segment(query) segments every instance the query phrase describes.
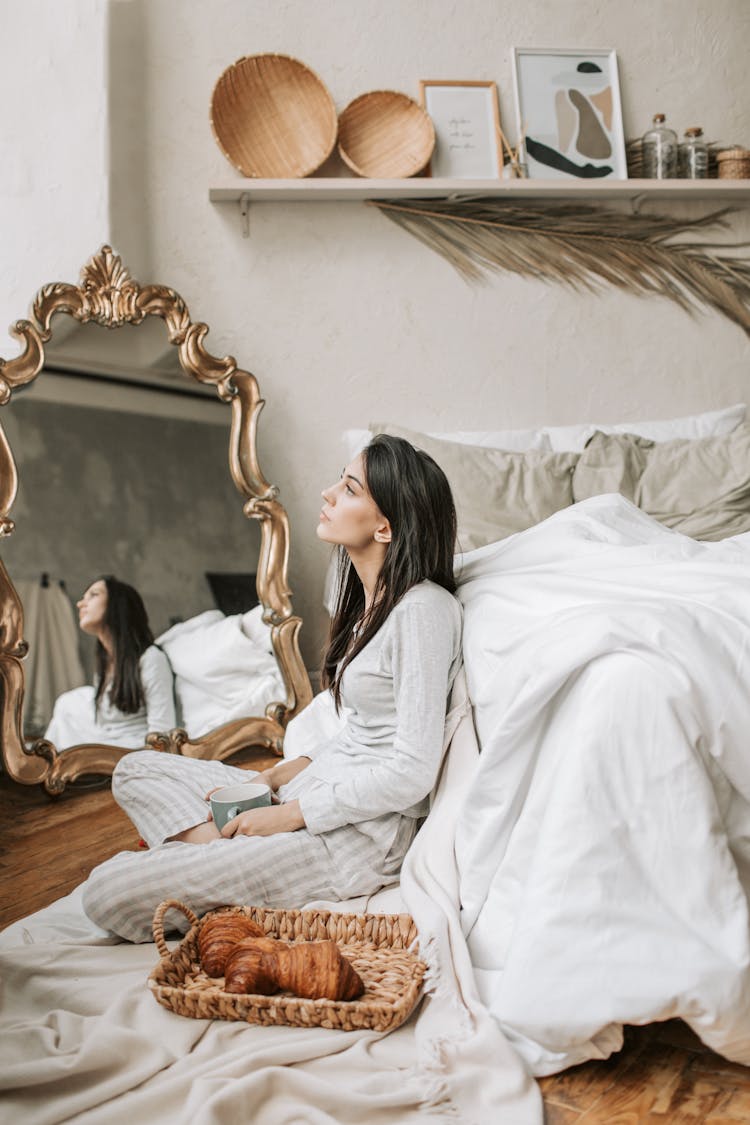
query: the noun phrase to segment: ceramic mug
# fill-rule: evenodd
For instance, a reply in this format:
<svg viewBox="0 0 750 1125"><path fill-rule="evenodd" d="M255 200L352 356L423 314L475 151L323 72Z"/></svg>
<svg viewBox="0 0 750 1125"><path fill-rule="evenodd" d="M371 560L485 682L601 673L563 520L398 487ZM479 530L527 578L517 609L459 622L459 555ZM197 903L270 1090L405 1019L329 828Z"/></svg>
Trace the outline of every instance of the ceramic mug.
<svg viewBox="0 0 750 1125"><path fill-rule="evenodd" d="M255 782L247 782L224 787L211 794L210 801L213 819L220 832L226 824L240 813L252 808L271 805L271 790L267 785Z"/></svg>

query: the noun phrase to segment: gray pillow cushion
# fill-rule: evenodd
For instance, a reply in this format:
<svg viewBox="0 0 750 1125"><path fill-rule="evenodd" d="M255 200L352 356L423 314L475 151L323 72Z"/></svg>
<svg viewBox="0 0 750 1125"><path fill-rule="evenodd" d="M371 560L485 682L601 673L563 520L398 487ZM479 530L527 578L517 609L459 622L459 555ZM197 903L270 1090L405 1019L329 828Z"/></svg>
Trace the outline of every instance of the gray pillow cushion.
<svg viewBox="0 0 750 1125"><path fill-rule="evenodd" d="M696 539L718 540L750 530L750 425L745 423L726 435L695 440L684 439L658 443L630 434L595 433L581 455L573 476L574 501L607 492L619 492L662 523Z"/></svg>
<svg viewBox="0 0 750 1125"><path fill-rule="evenodd" d="M540 451L512 452L435 439L424 434L391 424L371 424L370 433L385 433L404 438L431 455L444 471L452 488L458 516L460 550L469 550L503 538L532 526L573 502L572 475L580 454Z"/></svg>

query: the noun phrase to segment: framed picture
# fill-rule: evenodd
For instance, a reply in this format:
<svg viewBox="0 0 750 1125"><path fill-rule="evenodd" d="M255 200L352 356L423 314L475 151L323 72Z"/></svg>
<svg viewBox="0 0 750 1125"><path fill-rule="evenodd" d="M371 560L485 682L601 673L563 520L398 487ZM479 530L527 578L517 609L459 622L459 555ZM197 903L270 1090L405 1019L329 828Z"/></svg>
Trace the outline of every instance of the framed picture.
<svg viewBox="0 0 750 1125"><path fill-rule="evenodd" d="M536 179L571 178L587 179L608 178L627 179L627 171L616 54L613 49L560 49L512 48L512 58L519 136L524 136L528 177Z"/></svg>
<svg viewBox="0 0 750 1125"><path fill-rule="evenodd" d="M434 177L478 179L498 179L502 172L502 156L499 133L500 120L496 84L491 81L454 81L420 80L420 101L434 123L436 142L429 171Z"/></svg>

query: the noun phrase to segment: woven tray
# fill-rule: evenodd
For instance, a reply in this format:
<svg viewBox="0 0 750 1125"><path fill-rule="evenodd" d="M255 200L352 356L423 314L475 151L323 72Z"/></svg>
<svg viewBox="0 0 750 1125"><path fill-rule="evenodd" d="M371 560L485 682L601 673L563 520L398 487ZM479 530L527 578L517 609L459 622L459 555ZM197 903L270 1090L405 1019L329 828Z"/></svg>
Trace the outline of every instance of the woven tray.
<svg viewBox="0 0 750 1125"><path fill-rule="evenodd" d="M226 1019L266 1025L319 1026L343 1030L371 1029L383 1032L392 1030L405 1021L416 1005L426 967L410 949L418 934L410 915L341 914L328 911L273 910L255 907L231 907L209 913L199 920L189 907L176 900L166 900L156 908L152 930L161 960L149 975L148 983L158 1002L180 1015L204 1019ZM200 967L198 955L198 935L208 918L223 911L245 914L264 928L266 935L289 942L333 939L362 979L366 989L361 999L350 1001L313 1000L298 998L285 991L271 996L230 994L223 989L223 978L209 978ZM192 927L177 947L170 952L164 937L164 916L171 907L183 912Z"/></svg>

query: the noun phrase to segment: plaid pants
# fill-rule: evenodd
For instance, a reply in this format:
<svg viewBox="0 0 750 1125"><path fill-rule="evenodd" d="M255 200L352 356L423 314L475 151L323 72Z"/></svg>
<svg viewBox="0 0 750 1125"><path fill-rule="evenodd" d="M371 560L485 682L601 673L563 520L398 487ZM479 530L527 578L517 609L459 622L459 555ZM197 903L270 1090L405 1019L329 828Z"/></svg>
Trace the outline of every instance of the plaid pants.
<svg viewBox="0 0 750 1125"><path fill-rule="evenodd" d="M340 900L373 892L397 881L401 863L417 829L416 821L397 812L316 835L303 830L264 837L237 836L200 845L162 841L207 819L206 793L213 787L251 780L254 774L219 762L209 762L146 750L128 754L117 764L112 783L113 795L151 847L147 852L122 852L95 868L84 886L83 906L91 921L131 942L151 941L151 922L156 906L167 897L181 900L199 916L221 905L240 904L292 909L317 899Z"/></svg>

